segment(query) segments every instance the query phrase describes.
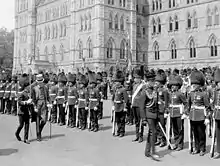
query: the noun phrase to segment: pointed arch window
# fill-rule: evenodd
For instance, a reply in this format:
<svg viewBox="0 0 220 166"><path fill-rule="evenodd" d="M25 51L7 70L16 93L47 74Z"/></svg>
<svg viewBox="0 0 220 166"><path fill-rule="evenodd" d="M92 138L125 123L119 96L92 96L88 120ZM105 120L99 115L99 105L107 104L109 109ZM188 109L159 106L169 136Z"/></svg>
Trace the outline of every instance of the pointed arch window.
<svg viewBox="0 0 220 166"><path fill-rule="evenodd" d="M51 38L54 39L55 35L55 25L52 25L52 31Z"/></svg>
<svg viewBox="0 0 220 166"><path fill-rule="evenodd" d="M158 17L157 21L158 29L158 33L161 33L161 21L159 17Z"/></svg>
<svg viewBox="0 0 220 166"><path fill-rule="evenodd" d="M113 44L111 40L109 40L107 44L107 58L112 58L113 56Z"/></svg>
<svg viewBox="0 0 220 166"><path fill-rule="evenodd" d="M125 41L123 39L120 46L120 59L125 59L126 45Z"/></svg>
<svg viewBox="0 0 220 166"><path fill-rule="evenodd" d="M175 42L173 41L171 44L171 59L177 59L177 51Z"/></svg>
<svg viewBox="0 0 220 166"><path fill-rule="evenodd" d="M140 60L140 56L139 58L141 51L141 47L139 43L137 43L136 48L136 61L139 62Z"/></svg>
<svg viewBox="0 0 220 166"><path fill-rule="evenodd" d="M155 2L156 1L152 0L152 10L155 11Z"/></svg>
<svg viewBox="0 0 220 166"><path fill-rule="evenodd" d="M55 38L59 37L58 36L58 27L56 23L55 28Z"/></svg>
<svg viewBox="0 0 220 166"><path fill-rule="evenodd" d="M110 13L109 16L109 29L113 29L113 20L112 13Z"/></svg>
<svg viewBox="0 0 220 166"><path fill-rule="evenodd" d="M157 42L156 42L154 46L154 59L156 60L160 60L160 55L159 46Z"/></svg>
<svg viewBox="0 0 220 166"><path fill-rule="evenodd" d="M152 20L153 32L151 33L155 34L156 32L156 23L154 17Z"/></svg>
<svg viewBox="0 0 220 166"><path fill-rule="evenodd" d="M192 22L190 13L188 13L187 16L187 27L189 30L192 26Z"/></svg>
<svg viewBox="0 0 220 166"><path fill-rule="evenodd" d="M115 28L117 31L119 27L118 26L118 15L116 13L115 20Z"/></svg>
<svg viewBox="0 0 220 166"><path fill-rule="evenodd" d="M83 19L84 18L80 17L80 31L83 31Z"/></svg>
<svg viewBox="0 0 220 166"><path fill-rule="evenodd" d="M85 21L84 25L85 23L85 29L83 30L87 30L87 27L88 19L86 15L84 21Z"/></svg>
<svg viewBox="0 0 220 166"><path fill-rule="evenodd" d="M162 0L159 0L160 10L162 9Z"/></svg>
<svg viewBox="0 0 220 166"><path fill-rule="evenodd" d="M63 37L63 25L64 24L60 23L60 37Z"/></svg>
<svg viewBox="0 0 220 166"><path fill-rule="evenodd" d="M216 43L216 40L213 36L210 41L210 54L213 58L214 57L218 55L218 51Z"/></svg>
<svg viewBox="0 0 220 166"><path fill-rule="evenodd" d="M48 32L47 30L48 34L47 36L48 38L47 37L48 41L50 38L50 34L51 36L50 31L50 26L48 26Z"/></svg>
<svg viewBox="0 0 220 166"><path fill-rule="evenodd" d="M93 58L93 47L91 39L89 39L88 44L88 56L89 58Z"/></svg>
<svg viewBox="0 0 220 166"><path fill-rule="evenodd" d="M196 50L195 43L193 39L191 39L189 43L190 54L190 58L196 58Z"/></svg>
<svg viewBox="0 0 220 166"><path fill-rule="evenodd" d="M79 59L82 59L83 57L83 45L81 41L79 41L78 45L79 51L78 49L79 53Z"/></svg>
<svg viewBox="0 0 220 166"><path fill-rule="evenodd" d="M219 11L217 7L215 7L214 12L214 23L215 25L219 25Z"/></svg>
<svg viewBox="0 0 220 166"><path fill-rule="evenodd" d="M212 14L210 8L208 8L207 11L207 26L212 26Z"/></svg>
<svg viewBox="0 0 220 166"><path fill-rule="evenodd" d="M172 6L171 0L169 0L169 8L173 7Z"/></svg>
<svg viewBox="0 0 220 166"><path fill-rule="evenodd" d="M196 11L194 11L193 16L194 28L198 28L198 20Z"/></svg>
<svg viewBox="0 0 220 166"><path fill-rule="evenodd" d="M63 24L63 36L67 36L67 27L65 21Z"/></svg>
<svg viewBox="0 0 220 166"><path fill-rule="evenodd" d="M47 27L45 27L44 30L44 40L47 40Z"/></svg>
<svg viewBox="0 0 220 166"><path fill-rule="evenodd" d="M175 30L178 30L179 28L178 16L176 14L174 18L175 24Z"/></svg>
<svg viewBox="0 0 220 166"><path fill-rule="evenodd" d="M139 18L137 21L137 37L141 37L141 22Z"/></svg>
<svg viewBox="0 0 220 166"><path fill-rule="evenodd" d="M91 30L92 25L91 14L89 12L89 17L88 26L88 30Z"/></svg>
<svg viewBox="0 0 220 166"><path fill-rule="evenodd" d="M159 6L158 0L156 0L156 10L158 10Z"/></svg>
<svg viewBox="0 0 220 166"><path fill-rule="evenodd" d="M171 16L169 19L169 31L173 31L173 20Z"/></svg>
<svg viewBox="0 0 220 166"><path fill-rule="evenodd" d="M125 17L121 16L120 23L120 28L123 32L124 28L124 18Z"/></svg>

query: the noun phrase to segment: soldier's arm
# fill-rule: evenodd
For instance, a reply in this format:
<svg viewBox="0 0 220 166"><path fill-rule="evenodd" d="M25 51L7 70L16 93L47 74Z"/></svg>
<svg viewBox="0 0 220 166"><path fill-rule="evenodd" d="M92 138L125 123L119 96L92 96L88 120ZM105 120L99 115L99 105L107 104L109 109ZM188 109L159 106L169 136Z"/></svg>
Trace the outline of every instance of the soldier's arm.
<svg viewBox="0 0 220 166"><path fill-rule="evenodd" d="M207 93L204 93L203 96L203 100L206 111L207 115L206 113L206 118L209 118L211 112L209 99Z"/></svg>
<svg viewBox="0 0 220 166"><path fill-rule="evenodd" d="M192 94L190 93L188 98L188 102L186 103L188 103L186 113L187 114L191 113L190 112L192 103L191 99L192 95L191 97Z"/></svg>
<svg viewBox="0 0 220 166"><path fill-rule="evenodd" d="M128 95L126 89L123 89L123 96L125 104L127 105L128 101Z"/></svg>
<svg viewBox="0 0 220 166"><path fill-rule="evenodd" d="M21 105L26 105L27 103L27 102L22 100L24 100L24 96L21 92L21 94L18 94L18 104Z"/></svg>
<svg viewBox="0 0 220 166"><path fill-rule="evenodd" d="M164 107L165 105L164 109L166 110L168 107L169 98L169 94L167 90L166 90L162 93L164 93Z"/></svg>

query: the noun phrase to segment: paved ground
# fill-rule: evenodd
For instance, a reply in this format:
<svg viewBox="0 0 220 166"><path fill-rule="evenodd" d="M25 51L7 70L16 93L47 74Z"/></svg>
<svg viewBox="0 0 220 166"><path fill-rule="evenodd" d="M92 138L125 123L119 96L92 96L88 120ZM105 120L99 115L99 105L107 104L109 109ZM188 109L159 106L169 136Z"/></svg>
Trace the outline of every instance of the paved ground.
<svg viewBox="0 0 220 166"><path fill-rule="evenodd" d="M32 135L30 135L31 144L27 145L21 142L17 142L14 135L17 125L17 118L12 116L0 115L0 166L144 166L148 165L155 166L159 165L168 166L205 166L209 165L216 166L220 164L220 160L216 161L209 159L209 154L203 157L189 155L187 149L187 142L185 149L180 152L172 152L165 149L157 149L158 153L163 156L160 162L153 161L150 159L144 157L144 152L145 142L141 144L130 142L134 137L134 127L126 127L126 137L122 138L115 138L111 136L110 110L111 106L110 101L105 104L105 118L100 121L100 132L96 133L85 131L79 131L76 129L69 129L55 125L53 125L52 130L53 136L51 140L48 138L49 132L49 124L45 127L43 135L45 136L43 141L40 143L35 140L35 127L33 123L31 127L32 131ZM210 139L208 139L207 151L210 151ZM21 136L23 136L22 132Z"/></svg>

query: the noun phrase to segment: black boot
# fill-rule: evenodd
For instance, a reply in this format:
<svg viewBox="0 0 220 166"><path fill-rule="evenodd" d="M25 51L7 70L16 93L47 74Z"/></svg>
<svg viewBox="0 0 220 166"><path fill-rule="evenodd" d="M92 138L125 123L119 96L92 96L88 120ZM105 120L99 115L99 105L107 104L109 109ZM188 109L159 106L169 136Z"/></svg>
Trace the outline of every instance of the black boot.
<svg viewBox="0 0 220 166"><path fill-rule="evenodd" d="M21 139L18 133L16 131L15 135L18 141L21 141Z"/></svg>

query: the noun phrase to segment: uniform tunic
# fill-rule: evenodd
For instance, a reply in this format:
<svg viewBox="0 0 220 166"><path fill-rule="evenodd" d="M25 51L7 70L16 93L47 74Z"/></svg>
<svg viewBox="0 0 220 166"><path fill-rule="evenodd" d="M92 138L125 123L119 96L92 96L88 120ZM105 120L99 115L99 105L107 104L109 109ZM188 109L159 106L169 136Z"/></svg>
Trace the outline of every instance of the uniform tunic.
<svg viewBox="0 0 220 166"><path fill-rule="evenodd" d="M67 99L69 110L69 120L68 124L69 123L68 125L71 127L75 127L76 121L75 123L76 119L76 110L75 105L77 105L78 101L78 95L77 88L74 86L70 87L68 87L68 93L67 91L68 95Z"/></svg>

